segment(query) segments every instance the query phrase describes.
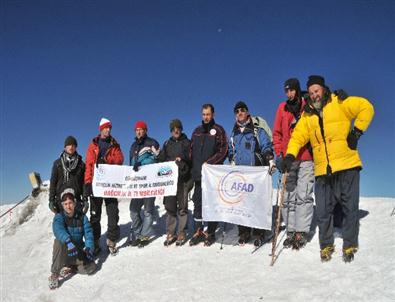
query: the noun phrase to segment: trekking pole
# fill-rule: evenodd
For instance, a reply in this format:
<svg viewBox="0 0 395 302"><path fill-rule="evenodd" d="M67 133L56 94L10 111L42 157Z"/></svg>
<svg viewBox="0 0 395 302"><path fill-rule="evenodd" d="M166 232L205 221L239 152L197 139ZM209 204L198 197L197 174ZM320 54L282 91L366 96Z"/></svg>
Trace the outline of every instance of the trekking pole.
<svg viewBox="0 0 395 302"><path fill-rule="evenodd" d="M283 174L281 182L280 200L280 204L278 208L276 220L275 234L274 235L272 243L272 258L270 266L273 266L276 259L276 254L275 256L277 242L277 238L279 233L281 221L281 212L283 205L286 182L288 176L287 172Z"/></svg>
<svg viewBox="0 0 395 302"><path fill-rule="evenodd" d="M1 214L0 218L1 218L6 215L6 214L10 212L15 208L22 203L31 196L29 195L28 195L19 202L12 207L8 210L5 213Z"/></svg>

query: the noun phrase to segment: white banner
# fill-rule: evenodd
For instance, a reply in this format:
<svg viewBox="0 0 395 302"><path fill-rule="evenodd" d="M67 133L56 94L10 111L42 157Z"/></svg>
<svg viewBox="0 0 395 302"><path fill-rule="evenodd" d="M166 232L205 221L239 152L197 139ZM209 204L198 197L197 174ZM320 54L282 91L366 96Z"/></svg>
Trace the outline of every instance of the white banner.
<svg viewBox="0 0 395 302"><path fill-rule="evenodd" d="M101 197L124 198L141 198L176 195L177 189L178 171L178 167L175 162L166 162L140 166L139 171L135 172L131 166L127 166L100 164L94 171L94 176L92 186L94 196Z"/></svg>
<svg viewBox="0 0 395 302"><path fill-rule="evenodd" d="M262 229L270 230L272 226L272 179L268 172L268 167L235 166L233 165L214 165L204 164L202 168L202 215L204 221L221 221Z"/></svg>

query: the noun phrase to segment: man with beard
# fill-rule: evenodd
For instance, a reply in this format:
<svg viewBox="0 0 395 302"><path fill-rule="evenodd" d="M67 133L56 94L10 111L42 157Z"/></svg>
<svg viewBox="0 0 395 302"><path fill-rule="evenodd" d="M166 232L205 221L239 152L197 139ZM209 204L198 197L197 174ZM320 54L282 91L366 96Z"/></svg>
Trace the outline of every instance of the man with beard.
<svg viewBox="0 0 395 302"><path fill-rule="evenodd" d="M311 151L311 145L308 143L300 149L300 150L288 173L286 185L286 190L284 206L282 211L282 215L287 228L287 236L283 244L285 248L291 247L298 249L304 246L307 242L307 236L310 230L314 209L313 205L314 167ZM296 78L291 78L284 82L285 93L288 99L284 102L280 103L275 118L273 132L273 144L277 158L276 165L280 170L282 164L283 156L286 152L291 135L302 114L306 102L302 95L299 82Z"/></svg>
<svg viewBox="0 0 395 302"><path fill-rule="evenodd" d="M195 222L194 227L194 234L188 243L192 246L204 242L205 246L211 246L215 241L215 233L218 222L208 222L207 232L203 232L202 209L202 198L201 175L202 166L204 163L211 164L222 164L227 156L228 148L226 134L222 126L215 123L214 116L214 106L211 104L204 104L202 107L202 124L195 129L192 135L191 142L190 156L192 161L192 177L195 185L193 197L194 207L194 218Z"/></svg>
<svg viewBox="0 0 395 302"><path fill-rule="evenodd" d="M361 97L351 96L343 100L331 92L325 84L324 77L314 75L309 77L307 84L309 99L302 115L293 132L287 148L287 153L282 164L282 170L286 172L291 170L293 162L303 146L310 142L313 152L316 179L315 184L316 210L318 221L321 262L330 261L334 250L333 221L333 211L336 204L341 203L343 216L343 261L347 263L353 260L358 247L359 219L358 215L359 207L359 177L362 164L357 149L357 144L359 139L367 129L374 115L374 109L371 103L366 99Z"/></svg>
<svg viewBox="0 0 395 302"><path fill-rule="evenodd" d="M62 192L62 188L68 187L74 189L77 207L85 213L88 209L89 204L87 202L83 203L81 198L83 191L85 165L81 157L76 150L77 146L77 142L76 138L72 136L68 136L65 140L64 145L64 150L58 159L54 161L50 180L49 199L49 209L56 214L62 211L60 195Z"/></svg>

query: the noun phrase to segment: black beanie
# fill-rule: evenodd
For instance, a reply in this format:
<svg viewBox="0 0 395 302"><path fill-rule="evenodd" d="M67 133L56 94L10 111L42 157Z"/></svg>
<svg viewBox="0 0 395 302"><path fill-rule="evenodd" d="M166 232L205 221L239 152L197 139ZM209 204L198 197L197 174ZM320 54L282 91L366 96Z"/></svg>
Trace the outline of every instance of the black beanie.
<svg viewBox="0 0 395 302"><path fill-rule="evenodd" d="M175 128L179 128L182 132L183 128L182 123L179 119L174 119L170 121L170 126L169 124L170 130L171 131Z"/></svg>
<svg viewBox="0 0 395 302"><path fill-rule="evenodd" d="M234 107L234 112L235 114L237 110L243 108L247 111L248 111L248 107L247 106L243 101L240 101L236 103Z"/></svg>
<svg viewBox="0 0 395 302"><path fill-rule="evenodd" d="M291 79L286 80L284 84L284 88L285 90L290 89L298 91L302 90L300 88L300 84L298 80L299 79L293 78L289 78Z"/></svg>
<svg viewBox="0 0 395 302"><path fill-rule="evenodd" d="M307 89L312 85L317 84L323 87L325 87L325 80L322 76L316 75L310 75L307 82Z"/></svg>
<svg viewBox="0 0 395 302"><path fill-rule="evenodd" d="M65 147L69 145L73 145L77 147L77 142L76 138L72 136L69 136L65 139L64 146Z"/></svg>

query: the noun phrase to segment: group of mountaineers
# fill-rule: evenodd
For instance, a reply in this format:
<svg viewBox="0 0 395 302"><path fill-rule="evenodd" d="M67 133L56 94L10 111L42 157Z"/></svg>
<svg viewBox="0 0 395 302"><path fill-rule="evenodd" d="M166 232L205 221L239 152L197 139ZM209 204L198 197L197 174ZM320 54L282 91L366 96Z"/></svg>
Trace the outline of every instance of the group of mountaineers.
<svg viewBox="0 0 395 302"><path fill-rule="evenodd" d="M216 123L214 105L208 104L202 105L202 123L193 131L190 141L184 132L182 123L178 118L170 121L170 138L164 142L162 149L156 140L148 136L148 125L143 121L136 121L135 126L135 140L129 150L129 164L137 172L141 166L159 162L174 161L178 167L177 195L163 197L166 211L166 232L165 247L174 244L181 247L188 239L188 194L193 187L193 206L194 230L190 232L189 245L195 246L202 242L207 247L214 243L218 222L208 222L205 230L202 218L202 167L204 163L218 165L223 164L227 158L232 165L251 166L267 166L270 176L276 169L283 175L285 188L282 217L287 233L283 244L285 248L301 249L310 239L313 215L317 218L321 262L329 261L334 251L334 208L340 206L344 262L351 262L358 248L359 218L359 175L362 165L357 148L358 141L367 129L374 115L373 105L365 98L347 95L343 90L331 91L322 76L311 75L307 82L307 91L303 92L297 79L291 78L284 82L284 90L287 100L279 104L272 129L264 126L264 119L251 115L246 103L239 101L234 106L235 123L228 139L223 127ZM124 164L124 156L119 144L111 134L112 124L108 119L102 118L99 125L99 135L93 138L86 153L85 164L77 151L77 141L72 135L65 139L63 152L53 165L50 183L49 207L55 214L53 221L53 231L55 236L49 288L57 288L60 278L75 272L89 274L96 272L95 258L100 254L101 220L102 206L104 201L108 218L106 245L112 255L118 254L117 242L120 238L118 199L95 197L92 191L92 184L95 165L101 164L120 165ZM153 223L154 219L155 197L131 199L130 204L131 229L128 243L133 247L143 247L150 243L154 234ZM252 240L256 247L272 239L272 232L238 225L238 245L244 245ZM90 219L85 215L90 209Z"/></svg>

